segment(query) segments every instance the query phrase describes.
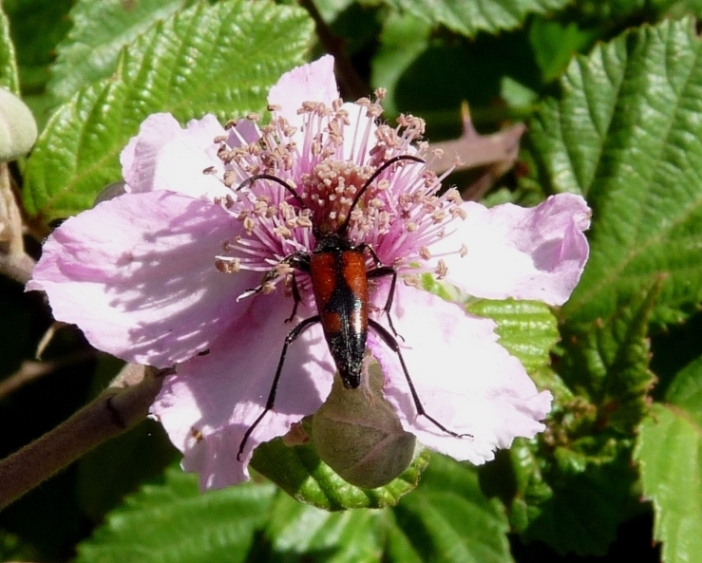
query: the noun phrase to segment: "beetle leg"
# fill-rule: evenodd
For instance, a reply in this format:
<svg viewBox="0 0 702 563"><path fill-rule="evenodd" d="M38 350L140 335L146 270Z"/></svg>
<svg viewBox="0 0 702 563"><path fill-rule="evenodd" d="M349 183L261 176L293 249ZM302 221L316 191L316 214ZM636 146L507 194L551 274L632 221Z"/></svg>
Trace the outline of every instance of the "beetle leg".
<svg viewBox="0 0 702 563"><path fill-rule="evenodd" d="M237 298L237 302L243 299L251 296L256 295L262 292L265 284L277 278L279 274L275 269L271 269L263 275L261 283L257 286L246 290L240 295Z"/></svg>
<svg viewBox="0 0 702 563"><path fill-rule="evenodd" d="M296 252L289 255L280 261L278 265L286 264L295 269L309 273L309 255L303 252ZM280 274L277 267L268 271L263 275L261 283L256 287L248 289L237 298L237 301L261 293L267 283L279 278ZM294 301L294 306L290 317L285 320L286 324L295 317L299 303L302 301L294 274L292 276L292 290Z"/></svg>
<svg viewBox="0 0 702 563"><path fill-rule="evenodd" d="M291 266L291 267L304 272L309 273L310 269L310 259L309 254L298 252L290 255L284 259L284 262ZM287 323L291 322L295 316L299 305L302 301L294 272L292 275L292 282L291 286L294 303L293 309L291 315L284 321Z"/></svg>
<svg viewBox="0 0 702 563"><path fill-rule="evenodd" d="M368 250L372 257L375 263L375 269L368 271L366 275L368 279L392 276L390 288L386 302L383 309L388 319L388 322L395 336L399 337L404 341L404 337L400 336L394 327L390 313L395 291L397 276L397 272L395 268L391 266L385 266L380 260L376 253L370 245L364 243L358 246L360 250Z"/></svg>
<svg viewBox="0 0 702 563"><path fill-rule="evenodd" d="M421 401L412 381L410 376L399 346L397 342L391 334L381 325L372 319L369 319L369 325L393 351L397 354L412 396L418 416L423 416L433 423L437 427L450 435L458 438L467 437L474 437L470 434L459 434L447 428L427 413Z"/></svg>
<svg viewBox="0 0 702 563"><path fill-rule="evenodd" d="M387 317L391 329L395 336L400 338L404 341L403 337L399 335L393 324L390 312L394 297L397 278L397 272L393 266L380 266L375 269L367 272L367 277L370 279L391 276L391 283L387 299L383 309Z"/></svg>
<svg viewBox="0 0 702 563"><path fill-rule="evenodd" d="M291 274L292 278L292 293L294 301L293 309L291 315L285 319L285 323L291 322L296 315L299 304L302 300L299 291L294 273Z"/></svg>
<svg viewBox="0 0 702 563"><path fill-rule="evenodd" d="M279 361L270 391L263 411L246 431L241 441L237 455L237 460L241 461L240 457L249 438L253 431L268 412L273 408L277 392L277 389L288 347L294 341L307 329L311 326L320 322L320 316L316 315L302 321L291 330L286 337Z"/></svg>

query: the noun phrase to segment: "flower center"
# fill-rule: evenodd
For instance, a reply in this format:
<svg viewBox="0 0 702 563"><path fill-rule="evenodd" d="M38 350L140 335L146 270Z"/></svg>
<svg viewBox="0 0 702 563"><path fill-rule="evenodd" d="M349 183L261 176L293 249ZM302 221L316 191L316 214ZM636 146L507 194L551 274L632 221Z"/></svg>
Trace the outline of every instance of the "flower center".
<svg viewBox="0 0 702 563"><path fill-rule="evenodd" d="M344 236L354 245L365 244L372 248L382 263L399 267L414 265L429 258L427 247L444 235L446 224L462 213L460 196L454 189L437 196L441 180L416 157L427 151L417 142L423 132L423 121L409 116L400 116L396 128L375 122L381 111L378 103L363 100L355 104L334 103L331 108L319 103L306 103L296 112L300 118L293 127L280 113L280 108L274 108L271 124L258 128L253 117L230 127L230 135L222 141L219 154L226 166L225 183L233 190L224 205L243 224L243 232L225 245L225 253L218 257L218 267L225 271L252 270L266 273L267 283L274 283L290 271L287 259L293 253L312 254L319 238L334 233ZM369 256L369 268L374 263Z"/></svg>
<svg viewBox="0 0 702 563"><path fill-rule="evenodd" d="M326 234L338 231L341 226L347 219L349 211L356 195L364 186L375 170L372 166L358 166L351 162L327 159L314 166L311 173L302 175L302 199L307 207L311 210L313 221L319 234ZM364 210L368 208L374 189L366 189L361 200L354 207L359 210L354 219L364 214Z"/></svg>

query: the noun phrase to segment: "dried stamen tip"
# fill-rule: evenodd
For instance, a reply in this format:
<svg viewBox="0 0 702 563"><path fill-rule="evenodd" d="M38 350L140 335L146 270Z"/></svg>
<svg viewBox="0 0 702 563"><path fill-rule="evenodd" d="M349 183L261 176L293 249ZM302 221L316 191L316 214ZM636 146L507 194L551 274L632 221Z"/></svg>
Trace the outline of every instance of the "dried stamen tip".
<svg viewBox="0 0 702 563"><path fill-rule="evenodd" d="M440 259L437 264L435 271L438 278L441 279L445 277L448 271L448 268L443 259Z"/></svg>
<svg viewBox="0 0 702 563"><path fill-rule="evenodd" d="M215 266L218 271L229 274L236 273L240 271L241 267L241 262L239 258L231 257L217 257L215 261Z"/></svg>

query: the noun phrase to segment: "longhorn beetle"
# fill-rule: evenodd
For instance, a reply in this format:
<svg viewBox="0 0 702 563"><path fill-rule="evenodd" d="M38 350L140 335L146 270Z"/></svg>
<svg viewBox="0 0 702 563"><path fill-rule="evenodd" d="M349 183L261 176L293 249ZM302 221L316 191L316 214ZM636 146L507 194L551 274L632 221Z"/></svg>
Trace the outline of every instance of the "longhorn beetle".
<svg viewBox="0 0 702 563"><path fill-rule="evenodd" d="M418 416L422 415L443 431L455 437L470 436L453 432L426 413L411 379L399 346L393 334L368 315L368 280L391 275L389 294L383 309L393 333L397 336L390 314L398 274L393 266L383 265L372 248L365 243L354 245L347 236L351 214L363 194L380 174L389 167L403 160L424 163L422 159L409 155L401 155L389 159L378 168L356 193L345 218L335 231L324 230L314 223L313 229L316 245L312 253L294 252L279 262L310 275L318 313L303 320L290 331L285 339L273 382L263 411L244 434L237 455L238 461L252 432L275 403L277 388L288 347L305 331L317 323L321 323L324 335L345 388L354 389L360 386L363 360L365 353L368 328L372 329L397 355L409 387ZM268 174L258 174L247 179L238 186L237 191L258 180L268 180L281 184L304 209L309 208L292 187L278 177ZM301 298L293 274L292 283L294 306L289 321L295 316ZM365 251L370 253L375 263L375 269L367 270ZM264 282L278 277L275 269L264 275ZM258 294L264 288L262 284L250 291Z"/></svg>

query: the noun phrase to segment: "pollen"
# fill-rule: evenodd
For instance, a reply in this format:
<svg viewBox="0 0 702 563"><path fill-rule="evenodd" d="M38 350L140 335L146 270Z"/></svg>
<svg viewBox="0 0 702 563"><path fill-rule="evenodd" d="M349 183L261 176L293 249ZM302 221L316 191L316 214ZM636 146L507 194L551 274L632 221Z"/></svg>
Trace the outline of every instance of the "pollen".
<svg viewBox="0 0 702 563"><path fill-rule="evenodd" d="M224 165L224 184L231 189L231 198L225 207L239 223L239 237L234 237L225 254L242 257L237 269L270 272L294 253L311 254L321 236L339 233L353 245L367 245L378 257L367 256L369 268L377 261L397 266L404 275L410 274L417 263L430 259L427 249L442 236L448 223L465 217L460 194L453 188L438 196L442 179L417 160L429 154L428 145L421 140L425 127L424 121L409 114L402 114L393 125L381 122L383 90L377 90L374 99L364 98L351 105L337 99L327 104L315 101L304 101L294 117L287 120L276 105L270 105L271 119L263 126L258 115L230 124L229 135L218 139L218 154ZM306 285L305 275L296 280L304 293ZM445 275L445 265L437 265L437 275ZM289 277L289 273L277 272L276 279ZM220 267L231 270L231 265L223 263ZM258 132L250 143L252 129Z"/></svg>
<svg viewBox="0 0 702 563"><path fill-rule="evenodd" d="M437 264L435 272L439 280L445 277L448 271L448 267L442 259L440 259Z"/></svg>
<svg viewBox="0 0 702 563"><path fill-rule="evenodd" d="M285 226L280 225L282 226L275 227L273 230L274 233L280 237L284 239L289 239L292 235L292 231L288 228Z"/></svg>
<svg viewBox="0 0 702 563"><path fill-rule="evenodd" d="M217 270L221 272L230 274L239 272L241 268L241 262L238 258L234 257L217 257L215 261L215 266Z"/></svg>

